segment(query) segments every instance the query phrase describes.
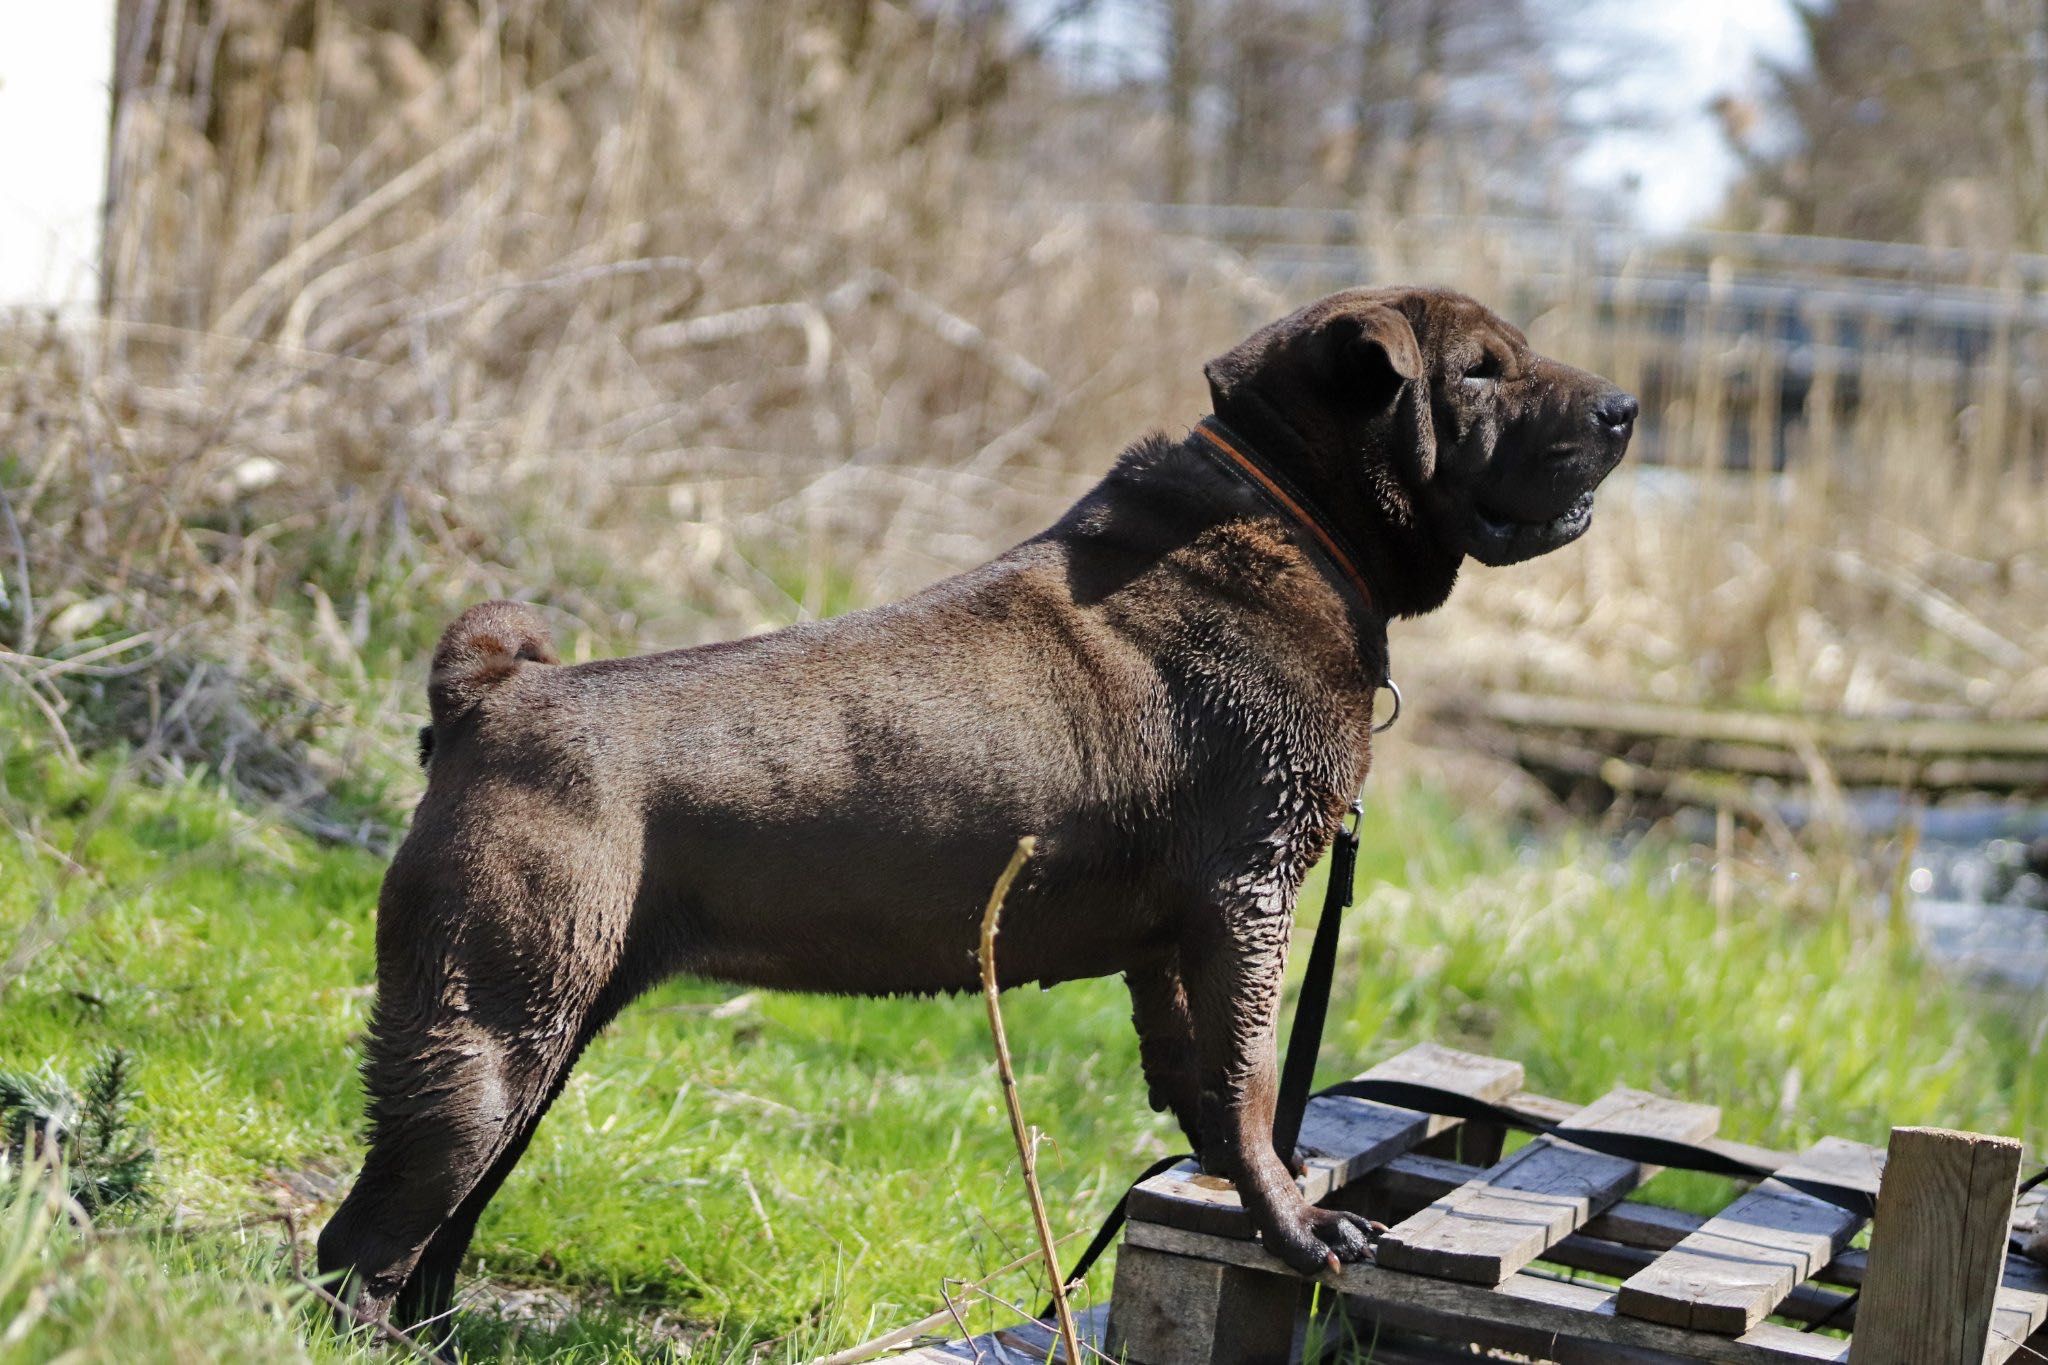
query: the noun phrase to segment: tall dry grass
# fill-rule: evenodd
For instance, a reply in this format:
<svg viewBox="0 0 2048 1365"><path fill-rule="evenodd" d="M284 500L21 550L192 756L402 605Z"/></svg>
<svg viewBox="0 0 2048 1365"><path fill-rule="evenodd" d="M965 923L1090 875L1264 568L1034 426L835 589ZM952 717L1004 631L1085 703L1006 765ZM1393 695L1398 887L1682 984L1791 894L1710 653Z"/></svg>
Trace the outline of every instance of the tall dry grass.
<svg viewBox="0 0 2048 1365"><path fill-rule="evenodd" d="M1222 248L1158 234L1137 217L1059 208L1113 194L1084 159L1059 176L1023 153L1062 96L1027 57L989 89L987 38L919 7L876 5L855 34L832 5L506 0L379 25L377 0L330 0L289 11L232 0L158 0L152 39L123 53L105 321L80 331L19 320L0 337L1 669L47 743L139 742L157 767L211 766L329 835L370 837L341 793L368 772L403 781L421 658L449 614L483 595L537 596L559 610L570 655L712 639L903 592L1035 529L1141 431L1201 414L1200 361L1296 300ZM1687 373L1648 417L1691 480L1620 487L1586 543L1531 567L1473 574L1450 612L1396 634L1402 672L1431 686L1509 685L1865 709L1905 704L2048 716L2043 492L2005 452L2044 437L1927 383L1812 413L1809 453L1782 479L1722 471L1731 403L1717 362ZM1429 256L1377 258L1498 297L1536 263L1439 235ZM1533 319L1537 341L1630 381L1638 356L1584 303Z"/></svg>
<svg viewBox="0 0 2048 1365"><path fill-rule="evenodd" d="M711 639L906 590L1037 524L1148 420L1197 411L1198 368L1146 352L1142 338L1226 336L1235 325L1226 291L1197 283L1138 231L1019 214L1036 188L983 150L985 118L952 113L946 24L882 6L854 65L826 8L534 1L485 7L485 25L448 5L426 46L349 21L347 4L317 6L314 31L296 38L263 7L167 3L159 41L119 105L107 321L81 335L22 325L7 332L0 438L7 463L5 667L58 744L150 736L162 763L212 763L261 794L310 809L363 762L401 763L419 680L407 666L460 604L491 594L537 596L562 610L571 653Z"/></svg>

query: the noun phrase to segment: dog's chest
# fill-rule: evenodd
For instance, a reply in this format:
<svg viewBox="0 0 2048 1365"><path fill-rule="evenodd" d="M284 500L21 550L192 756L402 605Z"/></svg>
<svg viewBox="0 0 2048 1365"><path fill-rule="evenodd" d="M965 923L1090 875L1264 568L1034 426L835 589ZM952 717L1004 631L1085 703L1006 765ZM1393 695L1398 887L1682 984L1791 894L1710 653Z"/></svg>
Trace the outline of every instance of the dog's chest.
<svg viewBox="0 0 2048 1365"><path fill-rule="evenodd" d="M1289 670L1250 666L1245 658L1214 651L1188 667L1181 720L1190 759L1185 805L1214 848L1232 850L1249 873L1291 889L1321 855L1341 815L1364 778L1370 761L1370 713L1351 690Z"/></svg>

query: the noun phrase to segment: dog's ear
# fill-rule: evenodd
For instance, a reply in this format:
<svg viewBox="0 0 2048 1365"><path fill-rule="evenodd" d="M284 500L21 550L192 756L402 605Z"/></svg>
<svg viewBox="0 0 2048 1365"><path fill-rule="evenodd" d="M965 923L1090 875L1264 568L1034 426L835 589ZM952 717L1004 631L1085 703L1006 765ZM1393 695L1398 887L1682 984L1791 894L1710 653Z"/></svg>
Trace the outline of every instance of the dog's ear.
<svg viewBox="0 0 2048 1365"><path fill-rule="evenodd" d="M1423 375L1423 361L1419 342L1408 319L1394 307L1376 303L1364 309L1339 315L1327 327L1327 360L1334 380L1348 385L1363 383L1374 407L1391 401L1403 385Z"/></svg>
<svg viewBox="0 0 2048 1365"><path fill-rule="evenodd" d="M1334 317L1325 328L1328 335L1325 350L1330 382L1371 413L1394 413L1396 464L1402 477L1413 486L1427 483L1435 471L1435 442L1428 398L1413 382L1425 374L1421 347L1410 320L1398 309L1383 303Z"/></svg>
<svg viewBox="0 0 2048 1365"><path fill-rule="evenodd" d="M1437 465L1437 444L1429 397L1415 386L1400 389L1394 425L1400 435L1396 443L1404 471L1412 486L1427 484L1434 478Z"/></svg>

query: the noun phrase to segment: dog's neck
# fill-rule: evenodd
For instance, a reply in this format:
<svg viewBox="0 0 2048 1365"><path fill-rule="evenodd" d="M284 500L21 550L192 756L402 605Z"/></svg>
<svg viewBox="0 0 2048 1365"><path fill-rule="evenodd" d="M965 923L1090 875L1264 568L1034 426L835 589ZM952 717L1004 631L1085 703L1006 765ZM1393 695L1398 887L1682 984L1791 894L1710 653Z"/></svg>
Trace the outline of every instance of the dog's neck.
<svg viewBox="0 0 2048 1365"><path fill-rule="evenodd" d="M1442 606L1454 585L1462 554L1446 548L1430 529L1389 458L1371 454L1417 438L1401 426L1431 420L1425 404L1416 412L1407 394L1370 423L1360 439L1336 430L1302 430L1253 392L1234 402L1218 405L1218 418L1241 439L1250 457L1300 489L1347 550L1372 597L1375 610L1387 619L1421 615Z"/></svg>
<svg viewBox="0 0 2048 1365"><path fill-rule="evenodd" d="M1269 502L1311 540L1313 547L1354 599L1353 606L1368 618L1383 620L1372 591L1358 566L1358 555L1343 533L1284 472L1264 464L1245 440L1212 415L1196 424L1190 435L1195 445L1220 457L1226 469L1249 480Z"/></svg>
<svg viewBox="0 0 2048 1365"><path fill-rule="evenodd" d="M1064 543L1070 556L1069 581L1078 603L1091 604L1140 580L1164 562L1179 560L1181 574L1213 581L1233 600L1275 609L1297 625L1306 620L1300 598L1288 603L1273 597L1274 561L1261 557L1272 549L1298 558L1307 578L1327 594L1327 620L1343 620L1348 638L1340 642L1326 638L1315 650L1342 685L1377 689L1389 675L1385 607L1347 582L1305 528L1249 475L1191 436L1179 441L1156 435L1128 447L1102 481L1041 537ZM1246 556L1247 544L1268 547ZM1284 629L1268 638L1295 638Z"/></svg>

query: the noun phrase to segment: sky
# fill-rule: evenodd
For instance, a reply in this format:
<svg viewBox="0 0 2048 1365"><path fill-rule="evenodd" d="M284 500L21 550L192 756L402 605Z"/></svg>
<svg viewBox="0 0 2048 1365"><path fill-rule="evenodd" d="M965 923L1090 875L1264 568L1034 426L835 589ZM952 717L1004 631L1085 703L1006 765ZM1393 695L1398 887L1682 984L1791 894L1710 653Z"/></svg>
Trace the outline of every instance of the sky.
<svg viewBox="0 0 2048 1365"><path fill-rule="evenodd" d="M1606 103L1642 116L1639 130L1603 133L1589 143L1574 169L1584 185L1602 190L1636 187L1626 198L1631 218L1650 231L1670 231L1695 222L1713 210L1738 170L1707 107L1717 96L1759 93L1758 59L1798 64L1805 54L1791 0L1526 0L1539 17L1548 10L1561 66L1587 79L1587 114ZM1129 0L1099 0L1094 12L1070 27L1068 41L1101 61L1106 48L1115 67L1127 75L1156 71L1156 22L1147 22L1145 6ZM1020 0L1026 16L1054 13L1066 0Z"/></svg>
<svg viewBox="0 0 2048 1365"><path fill-rule="evenodd" d="M108 131L107 93L115 0L0 0L0 304L73 305L90 303L96 296L97 245Z"/></svg>
<svg viewBox="0 0 2048 1365"><path fill-rule="evenodd" d="M1669 231L1694 223L1714 209L1738 170L1708 106L1719 96L1760 95L1759 60L1797 64L1804 56L1803 41L1790 0L1599 0L1579 22L1589 32L1607 28L1601 43L1566 48L1559 60L1572 64L1590 60L1608 40L1629 59L1622 65L1610 60L1606 94L1651 116L1650 127L1598 136L1585 150L1574 170L1589 187L1619 188L1633 181L1632 217L1651 231Z"/></svg>

